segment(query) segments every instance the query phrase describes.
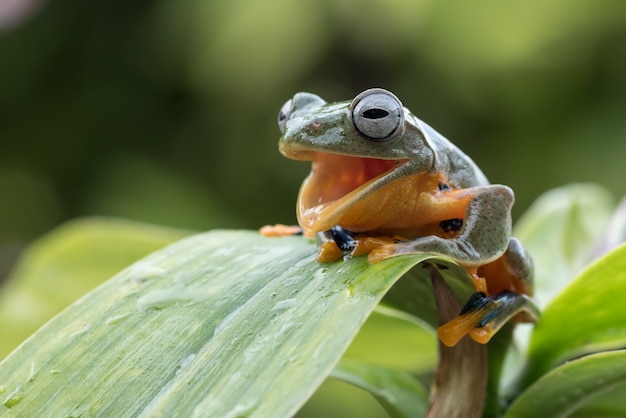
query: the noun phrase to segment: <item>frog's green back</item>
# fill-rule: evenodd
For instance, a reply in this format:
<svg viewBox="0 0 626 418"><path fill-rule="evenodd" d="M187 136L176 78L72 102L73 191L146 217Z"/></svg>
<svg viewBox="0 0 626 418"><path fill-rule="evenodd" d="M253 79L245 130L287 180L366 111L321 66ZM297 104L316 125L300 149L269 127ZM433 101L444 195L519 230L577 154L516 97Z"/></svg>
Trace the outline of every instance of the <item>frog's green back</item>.
<svg viewBox="0 0 626 418"><path fill-rule="evenodd" d="M490 184L487 178L477 165L473 161L470 157L452 143L429 125L413 115L416 120L416 125L420 127L426 138L427 143L432 147L435 156L434 169L436 171L445 173L452 184L458 188L463 188L486 185Z"/></svg>

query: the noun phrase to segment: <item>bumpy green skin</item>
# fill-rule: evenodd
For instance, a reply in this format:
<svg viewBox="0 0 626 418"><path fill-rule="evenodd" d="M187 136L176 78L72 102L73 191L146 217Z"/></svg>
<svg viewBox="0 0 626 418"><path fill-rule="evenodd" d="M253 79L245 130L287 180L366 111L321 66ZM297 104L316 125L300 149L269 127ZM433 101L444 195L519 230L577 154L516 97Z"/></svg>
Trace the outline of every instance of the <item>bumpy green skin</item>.
<svg viewBox="0 0 626 418"><path fill-rule="evenodd" d="M283 108L283 135L279 143L280 151L291 158L306 159L306 153L321 152L371 158L409 161L372 184L363 194L370 193L399 178L422 172L441 173L455 189L469 189L474 196L469 204L464 225L456 238L446 238L430 235L395 244L393 250L387 249L390 256L419 253L434 253L449 257L466 266L479 266L501 257L508 247L511 230L511 218L510 213L514 198L512 190L504 185L490 185L484 174L469 157L453 144L401 105L400 125L394 134L383 141L373 141L364 137L355 126L353 110L360 100L372 94L386 94L398 100L393 94L381 89L370 89L360 94L353 101L328 104L318 96L310 93L298 93Z"/></svg>
<svg viewBox="0 0 626 418"><path fill-rule="evenodd" d="M394 178L424 171L439 172L444 174L456 188L490 185L487 178L473 161L457 147L424 122L415 116L407 109L403 107L403 123L394 137L384 142L374 142L366 140L354 127L351 114L357 100L328 104L318 96L310 93L297 93L291 101L291 111L286 122L284 133L279 142L280 151L295 150L326 152L354 156L384 159L409 159L413 162L405 169L394 174ZM356 98L369 92L382 91L392 94L381 89L369 89Z"/></svg>

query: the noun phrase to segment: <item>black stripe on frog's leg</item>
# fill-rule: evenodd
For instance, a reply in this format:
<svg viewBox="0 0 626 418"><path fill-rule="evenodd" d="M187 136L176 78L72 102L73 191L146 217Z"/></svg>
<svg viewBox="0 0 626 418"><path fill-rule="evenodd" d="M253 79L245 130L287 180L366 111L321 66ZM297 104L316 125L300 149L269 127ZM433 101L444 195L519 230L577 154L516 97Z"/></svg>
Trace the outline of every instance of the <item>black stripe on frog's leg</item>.
<svg viewBox="0 0 626 418"><path fill-rule="evenodd" d="M340 226L336 226L331 229L332 238L340 249L344 251L352 251L356 246L356 242L353 236L352 232L345 229Z"/></svg>
<svg viewBox="0 0 626 418"><path fill-rule="evenodd" d="M485 293L481 292L475 292L466 303L462 309L460 315L470 312L475 311L483 307L489 300Z"/></svg>
<svg viewBox="0 0 626 418"><path fill-rule="evenodd" d="M444 232L455 232L461 230L461 229L463 225L463 219L459 218L455 218L446 220L440 222L440 226Z"/></svg>
<svg viewBox="0 0 626 418"><path fill-rule="evenodd" d="M525 295L521 295L507 290L495 295L488 296L481 292L475 292L470 298L462 309L460 315L476 312L481 312L482 317L476 325L476 328L486 327L489 323L496 322L498 330L502 324L510 319L516 314L522 311L528 312L535 321L539 314L533 302Z"/></svg>

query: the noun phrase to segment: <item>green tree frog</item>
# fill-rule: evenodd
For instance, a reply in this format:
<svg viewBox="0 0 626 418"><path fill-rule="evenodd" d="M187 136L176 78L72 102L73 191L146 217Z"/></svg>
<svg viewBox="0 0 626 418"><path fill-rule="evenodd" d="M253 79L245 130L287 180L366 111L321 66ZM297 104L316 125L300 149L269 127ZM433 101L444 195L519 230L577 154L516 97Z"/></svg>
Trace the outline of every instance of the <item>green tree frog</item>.
<svg viewBox="0 0 626 418"><path fill-rule="evenodd" d="M312 162L312 171L302 184L297 201L297 217L300 227L272 226L262 228L261 233L269 236L298 233L317 234L320 240L319 262L339 260L347 251L353 256L368 254L368 260L373 263L395 256L424 253L441 255L454 260L466 269L473 279L476 291L456 319L440 327L438 333L443 343L452 346L468 333L477 342L486 343L507 320L531 321L537 319L529 297L532 293L532 261L518 240L511 236L511 209L515 196L509 187L491 184L473 161L453 144L406 109L395 95L383 89L376 88L363 91L350 102L328 103L312 93L298 93L281 108L278 120L280 131L279 151L287 158Z"/></svg>

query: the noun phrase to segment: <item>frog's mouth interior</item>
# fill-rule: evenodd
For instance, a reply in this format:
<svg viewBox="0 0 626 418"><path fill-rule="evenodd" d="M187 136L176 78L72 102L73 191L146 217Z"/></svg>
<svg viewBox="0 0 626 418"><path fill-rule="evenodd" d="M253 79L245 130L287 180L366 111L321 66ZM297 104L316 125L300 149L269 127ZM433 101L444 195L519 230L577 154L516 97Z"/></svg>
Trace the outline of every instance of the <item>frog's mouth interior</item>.
<svg viewBox="0 0 626 418"><path fill-rule="evenodd" d="M372 192L374 182L384 178L407 160L391 160L348 156L335 154L316 152L298 152L287 156L297 160L312 160L312 171L302 185L299 193L297 213L300 226L310 232L320 232L336 225L339 218L354 204Z"/></svg>

